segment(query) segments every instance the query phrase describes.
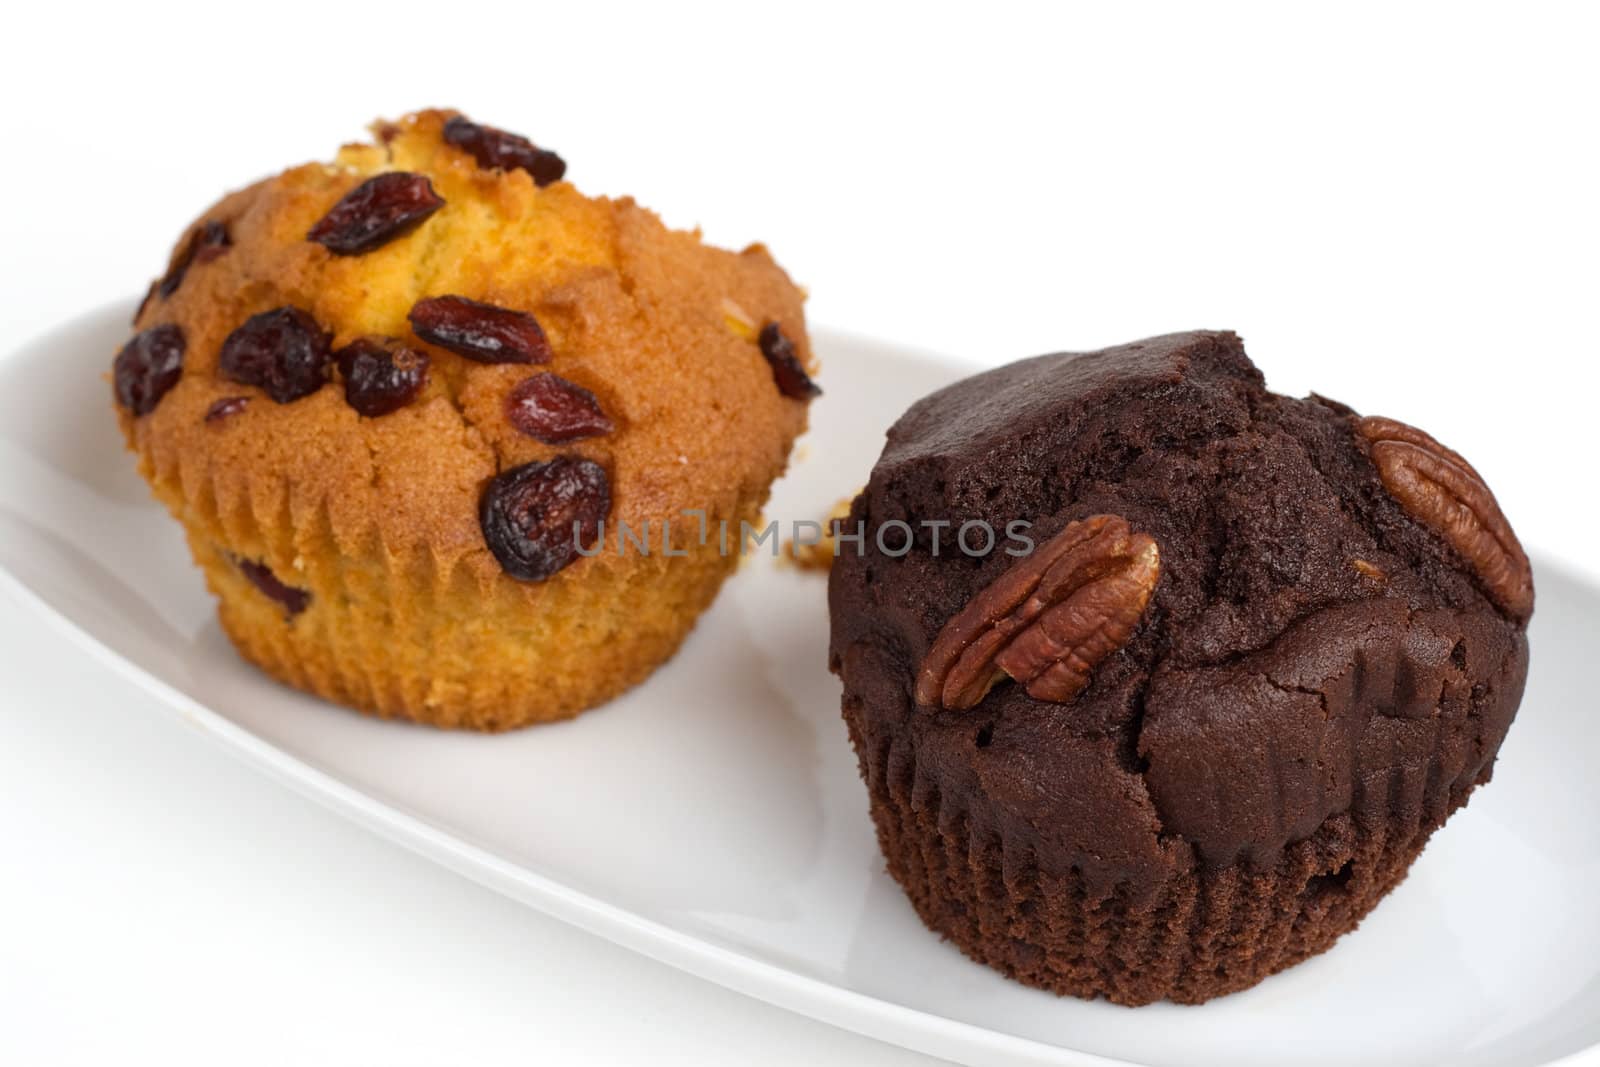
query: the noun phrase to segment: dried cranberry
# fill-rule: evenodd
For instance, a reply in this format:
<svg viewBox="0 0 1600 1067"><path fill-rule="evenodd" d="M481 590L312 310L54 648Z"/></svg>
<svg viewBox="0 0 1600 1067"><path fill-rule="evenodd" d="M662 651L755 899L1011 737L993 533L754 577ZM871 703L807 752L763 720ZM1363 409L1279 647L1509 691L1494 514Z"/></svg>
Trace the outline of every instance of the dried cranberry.
<svg viewBox="0 0 1600 1067"><path fill-rule="evenodd" d="M344 380L345 396L350 406L363 416L376 417L395 411L412 401L428 383L429 358L426 354L387 339L361 338L335 352L335 357Z"/></svg>
<svg viewBox="0 0 1600 1067"><path fill-rule="evenodd" d="M304 611L308 607L311 597L309 591L284 584L264 563L237 558L236 563L241 572L266 596L283 606L288 617L292 617Z"/></svg>
<svg viewBox="0 0 1600 1067"><path fill-rule="evenodd" d="M165 299L177 291L191 265L196 262L209 262L231 245L231 239L225 224L211 219L191 233L174 259L166 275L159 284L160 295Z"/></svg>
<svg viewBox="0 0 1600 1067"><path fill-rule="evenodd" d="M225 339L220 352L219 366L223 374L234 381L263 388L274 401L283 404L311 394L325 383L330 339L309 314L297 308L285 306L252 316Z"/></svg>
<svg viewBox="0 0 1600 1067"><path fill-rule="evenodd" d="M770 366L781 395L795 399L808 400L821 394L821 390L807 374L792 341L782 332L777 323L769 322L762 327L759 336L759 347Z"/></svg>
<svg viewBox="0 0 1600 1067"><path fill-rule="evenodd" d="M415 333L419 338L476 361L486 363L545 363L552 354L547 339L538 321L529 313L478 302L459 296L442 296L420 300L411 310L408 317Z"/></svg>
<svg viewBox="0 0 1600 1067"><path fill-rule="evenodd" d="M171 323L155 326L136 335L116 354L113 367L114 388L118 400L136 416L141 416L153 410L162 398L180 380L186 343L181 327Z"/></svg>
<svg viewBox="0 0 1600 1067"><path fill-rule="evenodd" d="M321 244L335 254L350 255L371 251L414 229L445 204L425 176L407 172L387 172L369 179L346 194L307 232L307 239Z"/></svg>
<svg viewBox="0 0 1600 1067"><path fill-rule="evenodd" d="M531 463L502 472L489 482L480 501L480 522L487 544L508 575L525 581L542 581L572 563L580 553L603 536L603 525L611 506L609 480L603 468L591 461L571 456L559 456L546 463Z"/></svg>
<svg viewBox="0 0 1600 1067"><path fill-rule="evenodd" d="M540 373L519 382L506 397L507 419L517 431L547 443L556 444L612 432L614 424L604 413L593 393L553 373Z"/></svg>
<svg viewBox="0 0 1600 1067"><path fill-rule="evenodd" d="M507 170L520 168L529 173L536 185L543 187L558 181L564 176L566 165L560 156L553 152L539 148L526 138L507 131L475 123L460 115L447 120L442 133L445 141L471 154L481 167Z"/></svg>
<svg viewBox="0 0 1600 1067"><path fill-rule="evenodd" d="M225 225L219 222L208 221L202 229L192 262L203 265L217 259L232 246L231 236Z"/></svg>
<svg viewBox="0 0 1600 1067"><path fill-rule="evenodd" d="M247 396L231 396L218 399L209 406L204 416L204 422L209 423L220 421L244 410L251 399Z"/></svg>

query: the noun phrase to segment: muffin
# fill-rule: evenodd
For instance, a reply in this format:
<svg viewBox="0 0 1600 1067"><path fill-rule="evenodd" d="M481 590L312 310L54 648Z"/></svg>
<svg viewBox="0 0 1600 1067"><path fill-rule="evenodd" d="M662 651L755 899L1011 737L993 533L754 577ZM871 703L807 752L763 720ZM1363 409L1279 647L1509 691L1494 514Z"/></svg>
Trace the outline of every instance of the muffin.
<svg viewBox="0 0 1600 1067"><path fill-rule="evenodd" d="M1299 401L1268 392L1234 333L1194 331L1090 353L1041 356L977 375L921 400L900 418L845 524L830 578L831 659L887 867L926 924L972 957L1032 986L1134 1006L1163 999L1194 1004L1251 985L1331 946L1403 878L1433 832L1487 780L1524 688L1533 587L1527 559L1488 489L1469 463L1419 430L1315 396Z"/></svg>
<svg viewBox="0 0 1600 1067"><path fill-rule="evenodd" d="M523 138L444 111L429 111L375 126L375 143L345 146L332 163L300 166L221 199L187 230L136 317L135 335L114 359L115 412L140 471L179 523L218 603L220 623L242 656L281 681L360 710L447 727L499 730L570 716L636 685L674 652L737 561L718 544L719 525L754 521L807 419L812 366L799 291L761 245L727 253L666 226L631 200L587 197L563 179L563 160Z"/></svg>

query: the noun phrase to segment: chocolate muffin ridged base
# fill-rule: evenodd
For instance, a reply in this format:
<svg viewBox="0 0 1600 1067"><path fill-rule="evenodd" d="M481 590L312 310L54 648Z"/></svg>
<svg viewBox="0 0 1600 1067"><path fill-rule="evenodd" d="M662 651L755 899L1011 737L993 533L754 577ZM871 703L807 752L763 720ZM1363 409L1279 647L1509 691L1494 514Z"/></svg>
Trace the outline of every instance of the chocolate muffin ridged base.
<svg viewBox="0 0 1600 1067"><path fill-rule="evenodd" d="M872 734L848 705L844 715L869 793L871 814L888 871L902 887L923 922L970 957L1026 984L1065 994L1135 1006L1163 1000L1194 1004L1243 989L1330 948L1402 880L1430 837L1490 774L1486 769L1477 783L1446 783L1399 771L1373 791L1372 802L1426 788L1415 820L1345 814L1329 819L1312 837L1286 847L1275 866L1237 865L1177 872L1155 887L1094 888L1078 871L1041 871L1036 848L1001 828L1001 821L980 797L946 795L933 773L920 772L909 745Z"/></svg>

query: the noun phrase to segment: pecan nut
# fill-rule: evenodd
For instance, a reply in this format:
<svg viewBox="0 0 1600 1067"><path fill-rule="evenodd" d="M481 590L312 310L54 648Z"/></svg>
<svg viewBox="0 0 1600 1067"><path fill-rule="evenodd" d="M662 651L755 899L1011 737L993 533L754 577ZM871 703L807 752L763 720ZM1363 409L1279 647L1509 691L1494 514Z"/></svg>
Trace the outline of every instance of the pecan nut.
<svg viewBox="0 0 1600 1067"><path fill-rule="evenodd" d="M1531 615L1534 594L1530 564L1523 549L1484 480L1466 460L1422 431L1387 417L1366 417L1357 421L1357 430L1369 445L1369 453L1386 489L1409 515L1436 533L1471 567L1491 599L1512 616L1524 621Z"/></svg>
<svg viewBox="0 0 1600 1067"><path fill-rule="evenodd" d="M1119 516L1101 514L1072 523L990 584L944 625L921 665L915 693L918 704L964 710L977 704L1003 676L1016 680L1037 700L1066 703L1087 685L1094 668L1128 641L1145 612L1159 577L1159 550L1152 536L1134 530Z"/></svg>

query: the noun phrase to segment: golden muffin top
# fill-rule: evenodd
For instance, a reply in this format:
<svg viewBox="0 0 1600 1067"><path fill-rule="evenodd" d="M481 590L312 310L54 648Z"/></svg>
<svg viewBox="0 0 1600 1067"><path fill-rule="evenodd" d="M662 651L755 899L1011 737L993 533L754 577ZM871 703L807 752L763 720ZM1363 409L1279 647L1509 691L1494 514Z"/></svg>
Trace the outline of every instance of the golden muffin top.
<svg viewBox="0 0 1600 1067"><path fill-rule="evenodd" d="M599 472L608 490L607 527L680 520L684 508L727 516L737 500L763 496L805 424L812 363L798 290L760 244L737 254L703 245L697 232L672 231L630 199L588 198L563 179L561 159L523 140L443 110L374 125L375 143L344 146L333 163L299 166L225 197L191 225L134 321L138 332L113 367L120 420L151 474L252 509L288 509L295 522L322 509L343 553L424 551L445 564L467 563L481 577L545 578L489 550L479 510L491 480L536 462Z"/></svg>

